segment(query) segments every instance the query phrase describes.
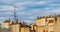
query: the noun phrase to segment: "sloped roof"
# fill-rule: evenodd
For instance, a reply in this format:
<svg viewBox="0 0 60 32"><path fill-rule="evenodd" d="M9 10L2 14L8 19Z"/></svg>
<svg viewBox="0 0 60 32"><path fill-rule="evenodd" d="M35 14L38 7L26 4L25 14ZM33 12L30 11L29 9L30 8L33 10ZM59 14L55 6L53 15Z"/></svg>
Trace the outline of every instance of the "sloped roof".
<svg viewBox="0 0 60 32"><path fill-rule="evenodd" d="M8 22L9 24L10 20L5 20L4 23L7 23Z"/></svg>

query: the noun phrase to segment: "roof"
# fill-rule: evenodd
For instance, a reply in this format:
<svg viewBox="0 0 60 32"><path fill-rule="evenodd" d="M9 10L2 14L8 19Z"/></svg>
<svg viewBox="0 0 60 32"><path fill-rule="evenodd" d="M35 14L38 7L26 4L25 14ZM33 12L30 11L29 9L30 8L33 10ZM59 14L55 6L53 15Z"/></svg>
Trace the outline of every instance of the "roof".
<svg viewBox="0 0 60 32"><path fill-rule="evenodd" d="M4 23L9 23L11 21L9 20L5 20Z"/></svg>

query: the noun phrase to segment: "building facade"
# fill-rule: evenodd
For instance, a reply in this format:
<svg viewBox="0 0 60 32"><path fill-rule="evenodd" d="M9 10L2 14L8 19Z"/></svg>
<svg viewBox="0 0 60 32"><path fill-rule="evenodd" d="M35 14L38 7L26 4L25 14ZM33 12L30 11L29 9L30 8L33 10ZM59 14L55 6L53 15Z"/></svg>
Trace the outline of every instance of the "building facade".
<svg viewBox="0 0 60 32"><path fill-rule="evenodd" d="M15 22L8 20L4 21L2 27L3 25L3 28L11 29L8 31L13 32L60 32L60 15L55 15L57 16L46 16L48 17L45 16L41 17L37 17L36 22L37 23L32 23L32 24L28 26L26 23L26 22L23 21L22 23L19 23L17 19Z"/></svg>

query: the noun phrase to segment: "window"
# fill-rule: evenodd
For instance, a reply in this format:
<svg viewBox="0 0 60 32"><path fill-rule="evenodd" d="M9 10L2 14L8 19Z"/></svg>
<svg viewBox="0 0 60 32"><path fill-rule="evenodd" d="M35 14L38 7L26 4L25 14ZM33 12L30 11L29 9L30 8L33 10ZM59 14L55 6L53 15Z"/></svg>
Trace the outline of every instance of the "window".
<svg viewBox="0 0 60 32"><path fill-rule="evenodd" d="M45 32L45 30L42 31Z"/></svg>

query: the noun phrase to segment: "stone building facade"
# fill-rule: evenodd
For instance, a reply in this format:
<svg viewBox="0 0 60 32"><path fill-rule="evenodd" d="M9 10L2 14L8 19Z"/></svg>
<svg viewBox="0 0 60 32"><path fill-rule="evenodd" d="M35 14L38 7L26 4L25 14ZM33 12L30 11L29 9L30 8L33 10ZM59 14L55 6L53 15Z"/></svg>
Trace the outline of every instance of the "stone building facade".
<svg viewBox="0 0 60 32"><path fill-rule="evenodd" d="M26 23L26 22L23 21L22 23L19 23L17 19L15 22L8 20L4 21L3 24L3 28L7 28L11 30L8 31L15 32L60 32L60 15L56 15L54 16L49 16L37 17L36 22L37 23L32 23L32 24L28 26Z"/></svg>

